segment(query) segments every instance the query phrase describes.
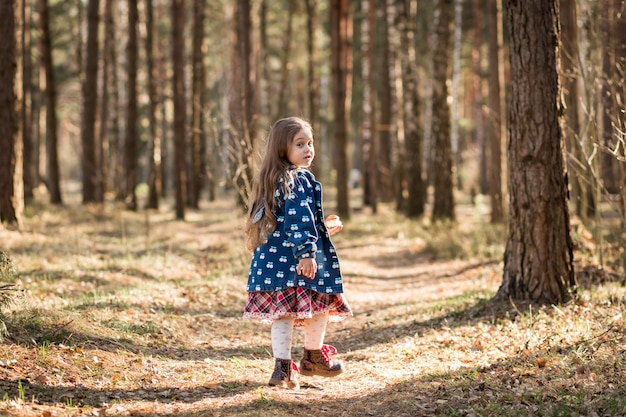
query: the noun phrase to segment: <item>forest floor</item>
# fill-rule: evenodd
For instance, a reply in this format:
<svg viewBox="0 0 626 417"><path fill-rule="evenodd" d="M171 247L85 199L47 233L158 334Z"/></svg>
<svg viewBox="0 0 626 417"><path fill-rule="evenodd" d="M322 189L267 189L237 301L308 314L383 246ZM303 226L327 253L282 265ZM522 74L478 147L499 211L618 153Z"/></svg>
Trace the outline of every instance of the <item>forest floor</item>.
<svg viewBox="0 0 626 417"><path fill-rule="evenodd" d="M174 221L172 211L127 212L113 205L86 208L74 203L60 208L42 204L29 208L23 232L0 230L0 242L13 261L16 284L25 291L1 316L9 331L0 345L0 415L49 417L54 416L571 416L626 416L626 290L621 275L587 265L593 261L577 252L580 287L574 300L566 305L541 307L490 301L501 283L505 229L487 224L487 206L459 205L457 224L432 225L425 221L409 221L383 204L378 213L356 212L335 239L345 278L345 294L354 311L354 317L329 325L326 343L335 345L348 370L334 379L302 377L299 391L267 387L273 364L268 326L242 319L249 254L243 249L242 218L229 197L187 213L186 222ZM295 331L294 359L301 358L302 332ZM579 247L585 236L577 236Z"/></svg>

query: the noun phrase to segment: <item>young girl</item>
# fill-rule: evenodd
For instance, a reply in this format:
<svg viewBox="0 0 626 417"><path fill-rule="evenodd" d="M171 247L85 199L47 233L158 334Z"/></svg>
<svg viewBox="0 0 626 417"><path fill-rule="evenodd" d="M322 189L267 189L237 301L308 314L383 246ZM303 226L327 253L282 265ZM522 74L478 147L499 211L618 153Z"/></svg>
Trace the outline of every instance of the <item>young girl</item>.
<svg viewBox="0 0 626 417"><path fill-rule="evenodd" d="M329 237L344 228L337 216L330 216L324 221L321 185L308 170L315 155L311 125L300 118L291 117L276 121L269 131L266 147L266 154L252 188L249 216L245 228L248 246L253 253L247 287L248 297L244 317L271 324L272 349L276 364L268 385L299 389L298 374L332 377L343 373L343 363L330 359L337 352L334 347L323 344L328 320L337 321L351 315L351 310L343 295L342 279L337 254ZM292 360L291 351L293 327L304 327L304 354L299 369Z"/></svg>

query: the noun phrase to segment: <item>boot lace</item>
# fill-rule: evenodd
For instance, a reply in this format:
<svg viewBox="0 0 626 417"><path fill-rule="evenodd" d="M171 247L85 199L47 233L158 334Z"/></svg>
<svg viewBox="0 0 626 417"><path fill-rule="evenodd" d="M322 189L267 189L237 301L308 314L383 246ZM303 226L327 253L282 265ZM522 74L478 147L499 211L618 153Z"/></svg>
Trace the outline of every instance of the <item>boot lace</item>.
<svg viewBox="0 0 626 417"><path fill-rule="evenodd" d="M324 344L321 349L321 354L324 359L326 363L331 364L332 362L332 358L330 358L336 354L337 354L337 349L333 346Z"/></svg>

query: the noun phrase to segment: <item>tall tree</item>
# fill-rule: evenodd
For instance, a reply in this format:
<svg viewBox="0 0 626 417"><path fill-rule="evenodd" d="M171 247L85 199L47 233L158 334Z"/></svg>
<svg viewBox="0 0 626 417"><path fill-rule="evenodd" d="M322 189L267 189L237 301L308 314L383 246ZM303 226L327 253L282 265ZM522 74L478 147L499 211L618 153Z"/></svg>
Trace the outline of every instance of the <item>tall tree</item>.
<svg viewBox="0 0 626 417"><path fill-rule="evenodd" d="M21 32L22 0L5 0L0 3L0 86L0 106L3 110L0 114L0 222L20 227L23 220L23 206L24 202L22 168L22 143L20 139L20 119L19 115L21 111L21 59L19 59L21 52L21 39L17 35Z"/></svg>
<svg viewBox="0 0 626 417"><path fill-rule="evenodd" d="M58 154L58 133L56 104L57 100L56 85L53 61L48 0L39 0L39 7L41 38L40 42L41 50L41 58L45 72L46 110L46 148L47 174L46 183L52 204L62 204L62 200L60 184L60 178Z"/></svg>
<svg viewBox="0 0 626 417"><path fill-rule="evenodd" d="M157 67L154 62L155 58L154 37L154 11L153 0L145 0L145 21L146 33L145 42L147 73L147 86L149 102L149 114L148 121L149 125L148 152L148 186L149 190L148 195L147 208L157 209L159 206L161 187L161 172L160 168L161 160L161 144L160 146L161 137L157 135L157 116L159 101L157 89Z"/></svg>
<svg viewBox="0 0 626 417"><path fill-rule="evenodd" d="M580 99L578 86L579 82L579 65L577 15L577 6L575 0L560 0L560 12L562 49L561 47L562 81L565 108L566 128L564 132L567 147L571 153L571 158L568 158L569 179L572 185L572 197L574 201L576 214L582 219L583 223L587 223L589 196L588 180L591 176L588 164L582 148L583 144L580 135L580 124L578 103Z"/></svg>
<svg viewBox="0 0 626 417"><path fill-rule="evenodd" d="M375 130L377 123L376 119L377 109L377 93L376 72L377 55L375 50L377 21L375 0L363 0L362 7L364 18L361 25L363 60L362 68L363 80L363 118L361 138L363 193L363 204L370 206L373 212L377 212L378 172L378 140Z"/></svg>
<svg viewBox="0 0 626 417"><path fill-rule="evenodd" d="M473 116L476 124L475 135L475 140L478 146L480 155L479 166L479 189L481 194L487 195L489 191L487 175L487 151L483 112L483 70L482 68L483 56L481 51L483 43L483 27L485 26L482 18L483 14L482 0L473 0L473 4L474 38L474 44L472 50L472 57L474 73L474 83L473 87L474 95L474 109Z"/></svg>
<svg viewBox="0 0 626 417"><path fill-rule="evenodd" d="M379 46L381 50L380 57L380 121L378 126L375 147L379 156L377 165L379 173L376 184L372 184L376 187L375 195L380 194L381 201L390 202L393 198L393 181L391 157L392 153L393 100L391 65L393 61L390 37L389 23L390 17L388 0L378 0L378 5L377 9L379 26ZM380 193L377 191L380 187Z"/></svg>
<svg viewBox="0 0 626 417"><path fill-rule="evenodd" d="M238 193L238 203L242 208L246 204L252 183L254 158L253 154L256 144L256 123L255 88L253 81L253 73L251 27L251 8L249 0L238 0L235 7L234 20L235 31L234 35L233 68L231 81L233 90L230 106L230 120L233 127L231 131L232 155L232 161L234 165L234 180Z"/></svg>
<svg viewBox="0 0 626 417"><path fill-rule="evenodd" d="M109 96L114 89L113 78L115 58L114 47L115 36L113 14L113 6L114 0L105 0L103 21L104 23L104 41L101 64L102 76L101 89L100 122L97 142L96 142L98 158L98 169L101 180L99 184L103 200L105 193L111 189L111 185L109 179L110 168L109 163L109 152L111 149L111 143L117 143L111 139L109 133L116 134L118 133L109 128L112 117L110 115Z"/></svg>
<svg viewBox="0 0 626 417"><path fill-rule="evenodd" d="M23 146L23 160L24 194L25 200L31 200L34 196L34 189L38 184L38 174L35 156L36 156L35 144L33 132L32 113L32 70L31 47L31 21L32 9L30 0L25 0L21 2L22 4L21 21L23 25L23 29L21 32L22 56L22 98L21 121L21 127Z"/></svg>
<svg viewBox="0 0 626 417"><path fill-rule="evenodd" d="M503 33L502 0L488 0L489 38L489 101L490 113L489 134L491 157L490 163L489 190L491 205L491 222L498 223L504 220L503 186L502 179L502 150L506 135L506 125L504 91Z"/></svg>
<svg viewBox="0 0 626 417"><path fill-rule="evenodd" d="M98 55L99 0L89 0L88 6L87 23L88 29L86 53L87 54L83 90L83 117L81 137L82 147L82 164L83 178L82 191L83 203L101 202L103 197L100 184L101 178L97 162L97 151L95 131L96 125L97 97Z"/></svg>
<svg viewBox="0 0 626 417"><path fill-rule="evenodd" d="M318 23L317 0L305 0L307 21L307 64L308 82L309 88L307 89L308 97L308 118L313 130L314 137L316 137L316 150L319 155L322 155L324 151L324 142L320 130L320 124L319 105L320 95L319 90L320 82L318 72L316 72L318 50L316 46L316 31ZM317 158L312 167L313 172L317 177L324 171L322 162L322 158Z"/></svg>
<svg viewBox="0 0 626 417"><path fill-rule="evenodd" d="M503 280L496 297L502 299L510 298L543 303L561 303L569 300L575 285L573 261L573 247L569 226L567 175L564 157L564 141L561 120L562 108L559 78L560 63L558 53L560 44L558 0L509 0L507 7L510 44L511 94L510 121L510 139L508 157L510 193L509 216L509 232L504 258Z"/></svg>
<svg viewBox="0 0 626 417"><path fill-rule="evenodd" d="M128 0L128 36L127 53L128 71L127 94L127 111L126 132L124 146L125 195L124 202L127 209L136 211L137 207L136 188L138 180L138 128L137 130L138 118L137 81L138 53L138 37L137 33L138 17L138 7L137 0Z"/></svg>
<svg viewBox="0 0 626 417"><path fill-rule="evenodd" d="M617 91L616 98L620 100L618 104L622 109L626 109L626 31L621 30L616 33L617 38L615 43L616 75L616 81L615 83ZM626 220L626 148L621 145L621 159L619 164L620 170L620 186L621 202L622 218ZM617 11L620 4L622 8L616 26L622 28L626 25L626 3L622 0L614 0L614 6ZM617 138L623 146L626 142L626 114L622 113L620 119L622 128L617 130ZM626 269L626 252L623 256L624 261L623 265Z"/></svg>
<svg viewBox="0 0 626 417"><path fill-rule="evenodd" d="M413 218L421 216L424 212L426 200L426 186L424 178L422 165L423 157L423 136L419 126L420 114L420 104L418 92L418 84L416 62L415 37L415 30L414 21L411 14L411 0L396 0L397 6L401 50L405 52L400 54L401 64L402 95L403 111L403 123L405 152L406 178L408 195L406 205L406 212L408 216Z"/></svg>
<svg viewBox="0 0 626 417"><path fill-rule="evenodd" d="M194 22L193 29L192 60L192 110L190 150L190 160L191 160L188 185L188 202L190 207L195 208L199 207L200 194L203 187L206 170L205 162L206 158L206 136L203 113L206 104L204 99L205 75L203 56L205 0L194 0L193 7Z"/></svg>
<svg viewBox="0 0 626 417"><path fill-rule="evenodd" d="M434 190L434 201L432 215L434 219L449 219L454 220L453 169L451 142L451 132L450 109L448 102L449 91L448 85L451 63L451 43L454 12L453 0L440 0L438 8L439 14L436 26L436 35L435 48L433 56L433 71L434 75L433 90L433 109L432 136L434 144L434 156L433 167L435 171L433 180Z"/></svg>
<svg viewBox="0 0 626 417"><path fill-rule="evenodd" d="M602 85L602 103L603 111L601 119L601 146L609 152L600 152L600 166L603 185L608 193L619 193L619 168L613 151L617 146L614 134L616 126L614 116L624 109L618 109L614 98L616 93L614 84L616 71L615 52L616 33L625 29L617 30L615 23L618 12L614 7L613 0L600 1L602 13L602 71L604 79Z"/></svg>
<svg viewBox="0 0 626 417"><path fill-rule="evenodd" d="M286 29L283 39L283 54L281 68L280 84L278 94L278 105L276 119L288 116L288 101L287 97L288 91L288 82L289 70L291 63L291 57L293 25L293 21L295 12L296 4L295 0L287 0L288 5Z"/></svg>
<svg viewBox="0 0 626 417"><path fill-rule="evenodd" d="M332 102L334 118L334 146L333 150L334 158L334 165L336 169L337 205L337 213L346 219L350 217L348 182L348 161L347 150L349 134L348 129L349 125L347 117L350 113L349 109L350 95L351 59L350 49L352 30L350 16L350 0L337 0L330 3L330 13L331 55L332 93Z"/></svg>
<svg viewBox="0 0 626 417"><path fill-rule="evenodd" d="M186 119L184 69L184 52L185 48L184 37L184 21L185 15L184 0L172 0L172 10L171 14L172 22L172 53L173 73L172 84L174 108L174 171L175 203L176 219L184 220L185 216L186 179L185 172L186 141L185 128Z"/></svg>

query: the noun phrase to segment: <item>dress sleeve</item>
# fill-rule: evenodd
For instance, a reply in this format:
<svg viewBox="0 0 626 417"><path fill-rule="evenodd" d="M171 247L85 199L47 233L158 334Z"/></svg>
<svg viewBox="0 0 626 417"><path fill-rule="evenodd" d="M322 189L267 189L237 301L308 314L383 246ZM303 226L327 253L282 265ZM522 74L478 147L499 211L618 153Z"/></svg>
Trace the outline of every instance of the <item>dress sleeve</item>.
<svg viewBox="0 0 626 417"><path fill-rule="evenodd" d="M315 223L315 197L313 185L303 174L298 174L294 180L294 187L285 200L285 230L286 236L285 245L291 247L294 257L298 260L305 258L314 258L317 250L317 241L319 237Z"/></svg>

